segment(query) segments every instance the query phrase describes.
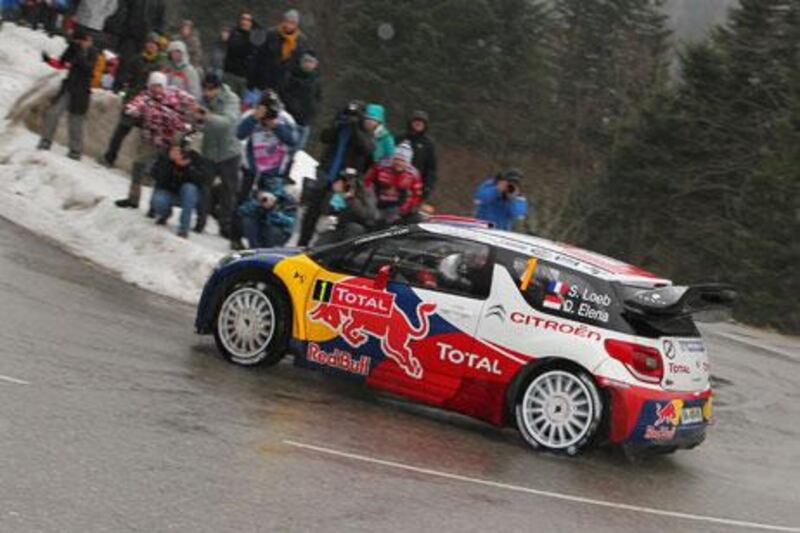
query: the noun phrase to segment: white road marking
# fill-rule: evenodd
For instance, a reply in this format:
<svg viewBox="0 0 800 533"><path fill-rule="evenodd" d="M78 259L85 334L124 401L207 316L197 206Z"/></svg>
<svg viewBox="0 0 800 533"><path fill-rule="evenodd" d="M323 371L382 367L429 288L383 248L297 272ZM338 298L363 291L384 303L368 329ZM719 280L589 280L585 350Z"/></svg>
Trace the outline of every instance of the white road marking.
<svg viewBox="0 0 800 533"><path fill-rule="evenodd" d="M3 375L0 375L0 381L3 381L16 384L23 385L28 385L31 383L26 381Z"/></svg>
<svg viewBox="0 0 800 533"><path fill-rule="evenodd" d="M398 462L380 459L289 440L283 440L283 444L320 453L384 466L447 479L529 494L552 499L641 513L730 526L763 530L800 533L800 527L795 527L775 525L673 511L601 500L537 489L439 471L410 465Z"/></svg>

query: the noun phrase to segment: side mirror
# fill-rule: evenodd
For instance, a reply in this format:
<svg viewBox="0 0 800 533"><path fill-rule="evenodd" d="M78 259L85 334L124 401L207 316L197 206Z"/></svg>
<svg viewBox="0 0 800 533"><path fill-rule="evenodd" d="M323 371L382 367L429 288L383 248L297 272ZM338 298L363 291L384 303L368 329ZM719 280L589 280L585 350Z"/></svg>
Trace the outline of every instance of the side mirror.
<svg viewBox="0 0 800 533"><path fill-rule="evenodd" d="M377 290L383 291L387 288L392 268L390 264L385 264L380 267L376 276L373 283L373 288Z"/></svg>

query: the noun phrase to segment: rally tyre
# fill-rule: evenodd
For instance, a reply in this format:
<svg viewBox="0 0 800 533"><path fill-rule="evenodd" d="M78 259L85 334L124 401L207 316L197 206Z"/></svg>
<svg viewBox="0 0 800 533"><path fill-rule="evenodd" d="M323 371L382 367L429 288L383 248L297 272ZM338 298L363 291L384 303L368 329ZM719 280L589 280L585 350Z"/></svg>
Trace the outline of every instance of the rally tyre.
<svg viewBox="0 0 800 533"><path fill-rule="evenodd" d="M532 375L521 390L515 406L516 424L522 436L533 448L566 455L573 456L589 448L593 443L603 416L603 402L594 381L585 372L562 368L550 368Z"/></svg>
<svg viewBox="0 0 800 533"><path fill-rule="evenodd" d="M282 290L273 283L261 281L250 281L235 285L225 296L217 311L215 319L214 334L217 346L224 356L233 363L244 366L253 366L258 365L271 366L277 364L286 353L291 324L291 317L289 304Z"/></svg>

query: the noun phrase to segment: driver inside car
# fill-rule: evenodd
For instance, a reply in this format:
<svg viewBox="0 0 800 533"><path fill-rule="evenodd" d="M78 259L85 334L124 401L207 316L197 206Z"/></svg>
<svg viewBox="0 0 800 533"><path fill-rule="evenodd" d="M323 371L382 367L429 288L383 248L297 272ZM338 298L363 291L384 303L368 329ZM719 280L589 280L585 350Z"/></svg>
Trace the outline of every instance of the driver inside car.
<svg viewBox="0 0 800 533"><path fill-rule="evenodd" d="M472 291L480 282L479 278L488 261L488 249L481 248L460 252L456 252L446 256L440 262L438 268L439 277L442 282L440 285L445 288Z"/></svg>

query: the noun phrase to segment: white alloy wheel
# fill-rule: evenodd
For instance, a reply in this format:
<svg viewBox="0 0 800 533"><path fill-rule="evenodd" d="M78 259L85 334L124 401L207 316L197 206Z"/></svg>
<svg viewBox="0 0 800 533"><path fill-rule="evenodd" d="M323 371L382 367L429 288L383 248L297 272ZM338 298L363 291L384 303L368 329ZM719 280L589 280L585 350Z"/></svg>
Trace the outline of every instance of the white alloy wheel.
<svg viewBox="0 0 800 533"><path fill-rule="evenodd" d="M268 355L267 349L275 333L276 327L276 313L272 302L265 292L254 287L242 287L230 293L221 306L217 319L217 330L219 339L232 361L242 365L254 365L259 363Z"/></svg>
<svg viewBox="0 0 800 533"><path fill-rule="evenodd" d="M517 423L522 434L533 446L574 455L589 442L599 422L602 407L596 387L590 379L584 376L564 370L550 370L537 375L528 385L517 406Z"/></svg>

